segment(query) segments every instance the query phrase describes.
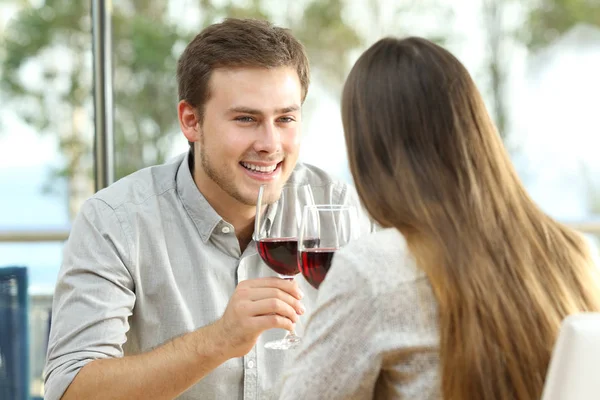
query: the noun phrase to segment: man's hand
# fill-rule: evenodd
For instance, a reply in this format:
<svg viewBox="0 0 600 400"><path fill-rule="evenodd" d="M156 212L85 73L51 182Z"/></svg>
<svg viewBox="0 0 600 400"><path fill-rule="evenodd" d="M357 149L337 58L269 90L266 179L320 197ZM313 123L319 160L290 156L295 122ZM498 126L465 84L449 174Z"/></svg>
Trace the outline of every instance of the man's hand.
<svg viewBox="0 0 600 400"><path fill-rule="evenodd" d="M292 331L299 316L306 311L300 301L303 295L296 282L273 277L242 281L237 286L221 319L214 324L218 327L223 339L228 345L229 349L224 349L230 358L241 357L247 354L255 344L260 334L267 329L280 328Z"/></svg>

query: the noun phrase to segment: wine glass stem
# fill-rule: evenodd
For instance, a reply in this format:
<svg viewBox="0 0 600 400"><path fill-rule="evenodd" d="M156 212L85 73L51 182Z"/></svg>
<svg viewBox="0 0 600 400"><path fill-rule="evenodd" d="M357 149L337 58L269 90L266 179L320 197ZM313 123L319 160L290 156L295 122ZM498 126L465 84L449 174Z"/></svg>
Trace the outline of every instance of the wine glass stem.
<svg viewBox="0 0 600 400"><path fill-rule="evenodd" d="M297 335L295 330L291 330L293 331L288 331L283 339L283 341L286 341L290 343L294 343L300 342L301 338Z"/></svg>
<svg viewBox="0 0 600 400"><path fill-rule="evenodd" d="M300 340L300 338L296 333L295 329L292 330L287 332L285 338L283 339L294 340ZM292 281L294 280L295 276L288 276L280 275L281 279Z"/></svg>
<svg viewBox="0 0 600 400"><path fill-rule="evenodd" d="M291 330L293 331L288 331L285 338L288 339L292 338L295 339L300 339L300 338L296 333L295 329ZM288 281L293 281L295 278L295 276L286 276L280 275L281 278Z"/></svg>

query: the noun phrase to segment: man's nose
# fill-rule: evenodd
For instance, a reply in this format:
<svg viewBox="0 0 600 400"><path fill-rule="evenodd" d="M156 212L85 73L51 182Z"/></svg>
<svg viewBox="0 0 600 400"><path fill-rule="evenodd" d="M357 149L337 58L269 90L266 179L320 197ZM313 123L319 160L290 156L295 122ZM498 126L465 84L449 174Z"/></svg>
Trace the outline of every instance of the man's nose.
<svg viewBox="0 0 600 400"><path fill-rule="evenodd" d="M254 147L257 152L271 153L275 153L281 150L281 136L278 128L271 122L266 122L261 125L257 134L257 138Z"/></svg>

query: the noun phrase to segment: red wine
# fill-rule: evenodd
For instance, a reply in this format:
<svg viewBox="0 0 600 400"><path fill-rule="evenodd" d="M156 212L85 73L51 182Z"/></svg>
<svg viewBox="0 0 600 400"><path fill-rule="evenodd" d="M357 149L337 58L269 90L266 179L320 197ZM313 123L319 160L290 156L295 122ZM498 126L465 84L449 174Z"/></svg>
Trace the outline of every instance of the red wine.
<svg viewBox="0 0 600 400"><path fill-rule="evenodd" d="M324 279L330 267L335 250L336 249L320 248L316 248L312 249L308 248L300 252L299 256L300 270L303 275L310 284L317 289Z"/></svg>
<svg viewBox="0 0 600 400"><path fill-rule="evenodd" d="M297 238L270 238L260 240L257 244L258 252L265 263L274 271L281 275L292 276L299 273L297 255Z"/></svg>

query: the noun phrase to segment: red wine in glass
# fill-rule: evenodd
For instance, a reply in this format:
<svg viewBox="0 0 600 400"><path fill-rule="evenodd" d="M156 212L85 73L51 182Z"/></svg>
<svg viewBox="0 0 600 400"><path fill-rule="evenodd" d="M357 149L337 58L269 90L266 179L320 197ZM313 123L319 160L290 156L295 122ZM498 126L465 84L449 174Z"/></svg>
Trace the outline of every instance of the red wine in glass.
<svg viewBox="0 0 600 400"><path fill-rule="evenodd" d="M330 267L336 250L344 246L350 241L356 238L358 233L357 218L357 211L355 207L342 205L317 205L305 207L299 236L298 257L299 268L301 273L312 286L318 289L325 278Z"/></svg>
<svg viewBox="0 0 600 400"><path fill-rule="evenodd" d="M293 276L299 273L299 265L297 255L297 251L298 243L296 238L269 238L259 240L257 247L259 254L263 260L269 267L280 275L285 276ZM312 247L318 242L318 239L305 239L304 244Z"/></svg>
<svg viewBox="0 0 600 400"><path fill-rule="evenodd" d="M258 245L258 253L266 264L273 270L279 274L285 276L293 276L299 273L297 257L297 238L267 238L259 240Z"/></svg>
<svg viewBox="0 0 600 400"><path fill-rule="evenodd" d="M301 272L307 281L314 287L318 289L325 277L330 267L336 249L320 248L309 248L299 253L299 261Z"/></svg>

